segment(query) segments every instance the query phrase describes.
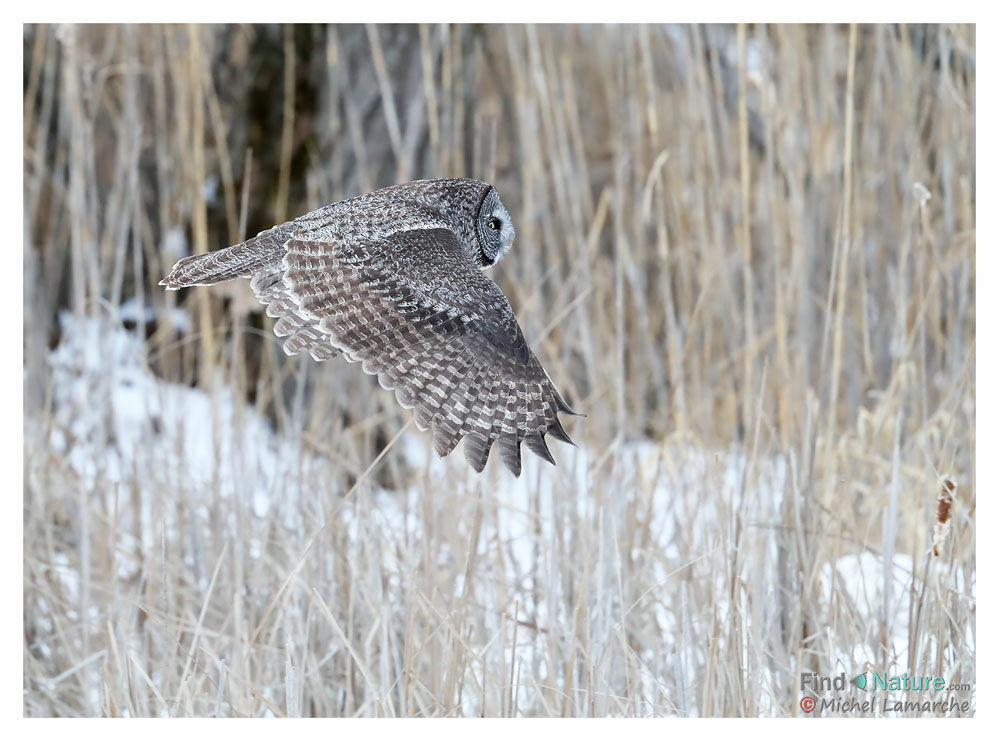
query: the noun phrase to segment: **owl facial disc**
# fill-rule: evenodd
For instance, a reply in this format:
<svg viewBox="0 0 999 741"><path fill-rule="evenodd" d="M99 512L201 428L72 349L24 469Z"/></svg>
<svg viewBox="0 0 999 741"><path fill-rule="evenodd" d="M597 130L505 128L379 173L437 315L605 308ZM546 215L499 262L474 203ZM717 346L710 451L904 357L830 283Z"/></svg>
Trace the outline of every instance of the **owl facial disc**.
<svg viewBox="0 0 999 741"><path fill-rule="evenodd" d="M489 267L495 264L511 246L515 237L515 230L509 212L502 204L495 188L490 188L487 192L476 220L476 230L478 235L480 249L475 261L482 267Z"/></svg>

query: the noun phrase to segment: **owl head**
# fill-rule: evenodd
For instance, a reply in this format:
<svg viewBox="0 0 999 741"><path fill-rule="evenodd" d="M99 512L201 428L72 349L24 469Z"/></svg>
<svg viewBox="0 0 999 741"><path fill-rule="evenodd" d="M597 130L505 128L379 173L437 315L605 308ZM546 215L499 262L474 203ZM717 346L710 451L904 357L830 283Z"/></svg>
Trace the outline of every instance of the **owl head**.
<svg viewBox="0 0 999 741"><path fill-rule="evenodd" d="M509 212L502 203L495 188L489 186L476 218L476 230L480 247L474 258L481 268L488 268L495 264L511 246L515 237L515 230Z"/></svg>

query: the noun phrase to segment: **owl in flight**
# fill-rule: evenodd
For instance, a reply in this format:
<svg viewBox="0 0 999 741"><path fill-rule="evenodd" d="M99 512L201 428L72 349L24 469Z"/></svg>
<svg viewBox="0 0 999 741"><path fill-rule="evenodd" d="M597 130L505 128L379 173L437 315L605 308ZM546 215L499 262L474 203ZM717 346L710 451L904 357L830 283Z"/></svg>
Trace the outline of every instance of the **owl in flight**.
<svg viewBox="0 0 999 741"><path fill-rule="evenodd" d="M308 351L317 362L342 355L350 362L360 361L365 372L376 375L384 389L393 390L401 406L414 409L418 428L433 429L434 448L441 457L448 455L463 437L466 461L479 473L484 469L492 444L497 441L502 461L518 477L521 470L520 443L554 465L544 435L572 444L558 419L558 412L574 415L527 343L506 296L482 270L495 264L510 247L516 234L509 214L492 185L469 179L440 179L405 183L328 205L229 248L181 259L160 283L169 290L245 278L275 321L274 330L289 356Z"/></svg>

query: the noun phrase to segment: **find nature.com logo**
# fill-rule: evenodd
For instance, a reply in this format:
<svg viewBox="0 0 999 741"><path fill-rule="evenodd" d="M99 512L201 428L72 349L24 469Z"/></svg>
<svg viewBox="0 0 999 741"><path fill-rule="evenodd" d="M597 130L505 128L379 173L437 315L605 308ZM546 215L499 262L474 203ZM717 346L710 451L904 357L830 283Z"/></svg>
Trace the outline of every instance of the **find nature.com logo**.
<svg viewBox="0 0 999 741"><path fill-rule="evenodd" d="M833 677L810 672L802 672L800 688L803 694L799 704L802 711L809 714L816 710L840 714L871 713L878 707L883 713L900 712L922 712L951 713L957 710L967 712L970 707L970 700L959 700L954 694L945 700L907 700L888 695L883 697L860 700L851 696L815 697L815 692L846 691L849 684L860 690L895 692L939 692L947 690L953 692L970 692L971 684L948 684L943 677L899 675L872 672L870 683L866 671L848 680L845 672ZM881 699L880 707L876 699Z"/></svg>

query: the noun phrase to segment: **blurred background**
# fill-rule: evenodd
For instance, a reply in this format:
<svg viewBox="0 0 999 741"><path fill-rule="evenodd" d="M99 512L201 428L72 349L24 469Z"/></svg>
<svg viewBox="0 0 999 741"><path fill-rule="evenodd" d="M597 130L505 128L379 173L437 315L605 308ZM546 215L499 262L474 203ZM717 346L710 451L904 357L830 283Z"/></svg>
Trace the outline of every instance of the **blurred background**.
<svg viewBox="0 0 999 741"><path fill-rule="evenodd" d="M975 26L488 26L24 26L24 711L26 715L415 715L508 716L799 715L799 673L890 672L942 676L957 689L908 693L907 700L968 703L942 712L915 707L903 714L975 714ZM518 242L491 274L508 296L529 341L572 407L589 414L566 427L580 447L552 446L557 468L533 461L515 481L494 459L478 478L460 457L442 462L391 396L355 365L286 357L245 282L168 294L156 285L180 256L224 247L321 205L409 179L463 176L493 182L515 219Z"/></svg>

